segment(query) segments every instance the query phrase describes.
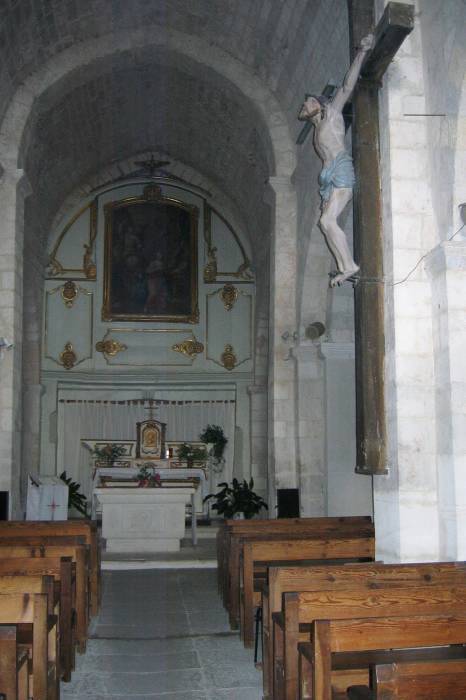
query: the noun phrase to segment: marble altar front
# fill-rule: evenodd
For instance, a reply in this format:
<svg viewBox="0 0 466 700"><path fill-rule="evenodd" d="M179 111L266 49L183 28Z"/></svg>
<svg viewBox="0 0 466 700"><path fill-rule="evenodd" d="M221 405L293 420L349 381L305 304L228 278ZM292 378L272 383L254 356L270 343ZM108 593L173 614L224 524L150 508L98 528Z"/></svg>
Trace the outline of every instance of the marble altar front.
<svg viewBox="0 0 466 700"><path fill-rule="evenodd" d="M185 508L195 492L195 486L178 486L174 488L165 487L159 488L129 488L125 487L103 488L94 488L94 496L102 510L102 535L106 542L106 551L119 553L136 552L175 552L180 550L180 542L185 534Z"/></svg>

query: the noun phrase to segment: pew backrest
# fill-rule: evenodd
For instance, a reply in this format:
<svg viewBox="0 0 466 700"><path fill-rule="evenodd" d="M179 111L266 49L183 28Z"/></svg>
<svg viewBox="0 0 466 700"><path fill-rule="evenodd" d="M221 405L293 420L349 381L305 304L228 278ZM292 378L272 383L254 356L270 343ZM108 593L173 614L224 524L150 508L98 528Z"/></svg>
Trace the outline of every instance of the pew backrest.
<svg viewBox="0 0 466 700"><path fill-rule="evenodd" d="M436 605L437 613L424 614L414 606L410 613L389 615L359 618L339 619L318 619L312 623L312 633L313 643L311 647L312 687L312 697L322 700L332 700L331 681L331 653L336 652L359 652L384 649L397 649L436 647L466 643L466 614L458 609L459 599L451 589L452 599L447 603L448 591L444 589L445 600L443 605L438 599ZM409 697L419 699L419 695L413 691ZM432 700L437 696L432 694L425 696ZM426 606L424 600L420 608Z"/></svg>
<svg viewBox="0 0 466 700"><path fill-rule="evenodd" d="M451 659L451 660L405 663L381 664L376 666L372 674L374 691L376 700L448 700L464 700L466 696L466 660Z"/></svg>

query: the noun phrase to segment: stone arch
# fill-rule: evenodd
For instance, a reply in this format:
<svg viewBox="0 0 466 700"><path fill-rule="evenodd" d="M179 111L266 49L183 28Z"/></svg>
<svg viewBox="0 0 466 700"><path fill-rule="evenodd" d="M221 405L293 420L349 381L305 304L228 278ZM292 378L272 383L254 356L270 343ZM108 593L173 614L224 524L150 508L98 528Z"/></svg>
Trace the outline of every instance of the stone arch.
<svg viewBox="0 0 466 700"><path fill-rule="evenodd" d="M33 108L33 103L46 89L76 69L113 54L141 47L162 47L173 51L212 68L234 85L257 107L268 127L274 155L275 174L282 177L291 176L295 167L295 148L289 132L288 123L279 103L269 88L243 64L215 47L207 45L199 38L173 30L168 34L160 27L151 26L129 32L112 33L70 48L53 58L18 89L6 112L0 132L0 162L16 166L20 160L20 150L25 127Z"/></svg>
<svg viewBox="0 0 466 700"><path fill-rule="evenodd" d="M44 92L75 71L106 57L140 47L158 47L169 50L208 67L237 89L260 115L268 131L273 159L271 170L285 187L287 195L275 197L275 230L271 235L273 240L282 239L286 241L288 261L296 265L296 222L292 214L290 224L290 210L295 208L295 191L289 179L295 168L295 149L284 112L271 90L248 68L233 57L195 37L176 31L167 31L152 26L128 32L114 33L73 46L50 60L34 74L30 76L16 92L7 109L0 130L0 163L3 170L0 186L0 202L4 216L3 235L12 251L11 272L15 279L6 331L14 339L17 351L13 365L0 367L0 380L12 386L11 406L2 407L9 417L3 424L8 426L3 437L8 441L9 454L0 465L0 477L7 487L20 482L20 467L22 455L29 454L29 445L21 446L18 439L22 425L38 424L40 393L39 375L36 370L29 373L28 386L23 387L29 405L21 404L21 360L23 336L23 240L25 200L27 195L18 188L18 178L28 145L27 130L28 121L34 113L34 104ZM279 339L281 332L279 319L285 315L279 304L275 303L273 319L277 319L274 337ZM20 514L20 501L15 487L11 512L17 518ZM295 313L295 294L287 301L286 316L290 317L290 310ZM274 381L280 381L281 375L280 365L273 364ZM295 460L292 449L289 453L290 465ZM272 284L276 297L281 297L276 285ZM32 334L30 340L34 341L36 330L33 322ZM277 269L272 271L272 278L282 273ZM293 404L293 389L290 389L290 399ZM38 463L29 463L32 468L38 467ZM288 376L290 387L294 380Z"/></svg>

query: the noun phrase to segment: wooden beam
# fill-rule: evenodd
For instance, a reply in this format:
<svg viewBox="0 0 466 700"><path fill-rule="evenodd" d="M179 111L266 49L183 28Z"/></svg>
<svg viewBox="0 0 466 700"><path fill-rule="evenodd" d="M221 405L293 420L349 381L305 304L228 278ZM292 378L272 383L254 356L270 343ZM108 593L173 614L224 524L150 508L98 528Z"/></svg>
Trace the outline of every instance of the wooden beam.
<svg viewBox="0 0 466 700"><path fill-rule="evenodd" d="M404 40L414 27L414 6L399 2L389 2L375 31L375 46L368 56L362 68L361 78L379 84L388 66L393 59Z"/></svg>
<svg viewBox="0 0 466 700"><path fill-rule="evenodd" d="M359 282L355 289L356 416L356 472L363 474L387 474L387 443L384 378L385 371L383 233L381 216L382 208L380 176L378 88L383 74L403 40L413 27L413 7L400 3L390 2L375 31L376 42L363 67L362 76L353 97L353 156L356 174L356 184L354 200L354 256L361 269ZM348 0L350 32L350 46L357 47L364 36L373 31L374 23L373 0Z"/></svg>

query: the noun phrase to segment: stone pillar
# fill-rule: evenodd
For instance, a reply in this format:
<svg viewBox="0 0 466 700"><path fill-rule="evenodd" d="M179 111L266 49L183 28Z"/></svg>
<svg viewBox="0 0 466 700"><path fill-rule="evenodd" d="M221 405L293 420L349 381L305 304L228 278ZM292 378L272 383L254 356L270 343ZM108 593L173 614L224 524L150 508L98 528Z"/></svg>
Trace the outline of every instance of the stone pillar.
<svg viewBox="0 0 466 700"><path fill-rule="evenodd" d="M352 466L356 453L355 426L355 349L353 343L322 342L320 349L325 361L325 461L327 468L327 492L326 515L331 516L364 515L372 515L372 476L356 474Z"/></svg>
<svg viewBox="0 0 466 700"><path fill-rule="evenodd" d="M275 225L271 238L270 281L270 306L268 418L269 464L269 506L272 510L275 505L276 488L296 488L298 483L296 455L295 363L290 352L290 345L287 338L297 330L296 305L297 254L296 211L296 191L288 177L271 177L270 183L275 192Z"/></svg>
<svg viewBox="0 0 466 700"><path fill-rule="evenodd" d="M11 350L1 352L0 365L0 490L10 492L10 517L21 517L20 490L21 455L21 381L22 355L23 241L24 200L28 193L28 183L22 171L4 163L0 186L0 335L13 343Z"/></svg>
<svg viewBox="0 0 466 700"><path fill-rule="evenodd" d="M439 559L463 560L466 556L466 346L466 241L450 241L438 245L430 254L426 266L430 275L432 284L432 306L434 317L433 335L434 345L435 405L436 421L438 498L439 504Z"/></svg>
<svg viewBox="0 0 466 700"><path fill-rule="evenodd" d="M254 481L254 490L259 493L262 497L267 498L267 387L264 385L252 385L248 387L248 391L250 398L250 425L251 457L251 475ZM272 503L271 512L274 505Z"/></svg>
<svg viewBox="0 0 466 700"><path fill-rule="evenodd" d="M297 385L298 435L298 473L300 493L300 508L302 517L321 516L326 515L326 486L327 478L325 458L325 431L323 377L323 363L322 358L319 354L319 343L313 343L307 342L293 348L292 352L296 361Z"/></svg>
<svg viewBox="0 0 466 700"><path fill-rule="evenodd" d="M374 512L376 531L377 557L387 561L425 561L437 559L439 555L436 456L435 398L431 287L420 259L436 244L431 195L428 179L429 168L426 117L405 115L414 112L421 115L427 112L424 93L421 38L418 24L404 42L387 72L380 95L380 140L383 207L385 292L385 380L387 418L389 475L374 477ZM411 106L415 96L416 110Z"/></svg>

